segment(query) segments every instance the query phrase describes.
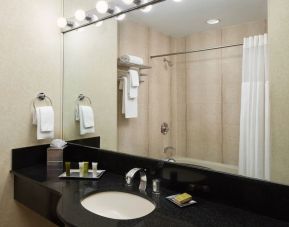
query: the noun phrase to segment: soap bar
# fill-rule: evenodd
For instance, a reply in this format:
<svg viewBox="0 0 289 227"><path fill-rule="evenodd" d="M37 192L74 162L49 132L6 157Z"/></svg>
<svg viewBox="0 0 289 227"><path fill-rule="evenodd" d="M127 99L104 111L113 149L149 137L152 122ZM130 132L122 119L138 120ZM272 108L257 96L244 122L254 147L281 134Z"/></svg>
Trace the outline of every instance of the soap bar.
<svg viewBox="0 0 289 227"><path fill-rule="evenodd" d="M175 199L178 203L182 204L187 203L192 200L192 196L191 195L187 193L182 193L184 194L180 194L175 197Z"/></svg>

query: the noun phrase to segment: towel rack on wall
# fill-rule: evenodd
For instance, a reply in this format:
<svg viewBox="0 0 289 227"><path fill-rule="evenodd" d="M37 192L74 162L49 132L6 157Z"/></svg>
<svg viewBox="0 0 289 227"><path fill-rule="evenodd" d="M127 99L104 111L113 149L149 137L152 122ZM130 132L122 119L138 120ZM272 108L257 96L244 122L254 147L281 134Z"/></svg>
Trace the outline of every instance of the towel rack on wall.
<svg viewBox="0 0 289 227"><path fill-rule="evenodd" d="M118 66L118 74L119 72L121 76L118 77L118 80L121 80L123 76L127 76L129 68L130 69L134 69L138 71L140 77L148 76L147 74L143 74L139 71L146 69L150 69L153 67L146 65L142 65L130 63L120 61L119 59L117 64ZM142 83L146 81L140 80L140 83Z"/></svg>
<svg viewBox="0 0 289 227"><path fill-rule="evenodd" d="M36 109L36 101L43 101L48 100L51 106L53 106L51 98L44 93L42 92L38 93L37 95L35 99L34 97L33 104L34 109Z"/></svg>
<svg viewBox="0 0 289 227"><path fill-rule="evenodd" d="M92 104L91 99L87 96L86 96L83 94L79 94L79 96L77 98L76 102L79 103L83 101L88 100L89 104L91 105Z"/></svg>

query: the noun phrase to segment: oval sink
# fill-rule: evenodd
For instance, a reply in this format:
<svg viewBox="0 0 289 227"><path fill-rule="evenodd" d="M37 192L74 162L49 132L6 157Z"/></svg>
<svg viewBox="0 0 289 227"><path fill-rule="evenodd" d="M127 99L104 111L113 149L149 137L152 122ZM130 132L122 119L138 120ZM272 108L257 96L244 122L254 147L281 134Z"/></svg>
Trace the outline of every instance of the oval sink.
<svg viewBox="0 0 289 227"><path fill-rule="evenodd" d="M155 208L154 204L148 200L139 196L133 194L121 192L112 191L110 192L102 192L90 195L81 201L81 204L83 207L91 212L101 216L113 219L124 220L134 219L142 217L147 215L152 212Z"/></svg>

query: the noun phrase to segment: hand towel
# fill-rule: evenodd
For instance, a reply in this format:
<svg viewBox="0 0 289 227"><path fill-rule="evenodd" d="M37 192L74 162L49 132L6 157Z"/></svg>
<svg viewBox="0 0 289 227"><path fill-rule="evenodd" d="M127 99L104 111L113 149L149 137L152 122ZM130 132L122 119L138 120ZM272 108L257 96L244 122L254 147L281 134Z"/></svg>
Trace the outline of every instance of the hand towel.
<svg viewBox="0 0 289 227"><path fill-rule="evenodd" d="M129 74L131 82L131 86L134 87L139 87L139 75L138 71L134 70L130 69L132 70L129 70Z"/></svg>
<svg viewBox="0 0 289 227"><path fill-rule="evenodd" d="M83 124L85 128L89 128L94 127L94 117L93 110L91 106L81 106L81 108L83 119L82 117L83 121Z"/></svg>
<svg viewBox="0 0 289 227"><path fill-rule="evenodd" d="M41 124L40 109L42 108L46 108L44 107L36 107L35 113L35 117L37 128L37 140L48 139L54 138L54 130L50 131L41 131ZM53 128L54 126L54 121L53 123Z"/></svg>
<svg viewBox="0 0 289 227"><path fill-rule="evenodd" d="M125 115L125 118L137 118L138 116L138 102L137 98L133 99L129 98L128 90L129 82L128 84L128 79L125 77L123 77L123 96L122 113L126 114Z"/></svg>
<svg viewBox="0 0 289 227"><path fill-rule="evenodd" d="M124 55L123 55L119 58L121 62L125 63L129 63L143 65L144 62L142 58L135 56L126 54Z"/></svg>
<svg viewBox="0 0 289 227"><path fill-rule="evenodd" d="M134 99L138 97L138 86L134 86L134 84L139 84L138 79L139 75L138 77L138 72L134 70L129 70L128 81L128 90L129 98ZM134 80L135 82L135 83L133 82Z"/></svg>
<svg viewBox="0 0 289 227"><path fill-rule="evenodd" d="M50 132L54 130L54 112L52 106L44 106L39 108L40 114L40 131L43 132Z"/></svg>
<svg viewBox="0 0 289 227"><path fill-rule="evenodd" d="M95 132L94 121L94 116L92 108L90 106L86 106L80 105L79 108L80 126L80 135L88 134L89 133L93 133Z"/></svg>

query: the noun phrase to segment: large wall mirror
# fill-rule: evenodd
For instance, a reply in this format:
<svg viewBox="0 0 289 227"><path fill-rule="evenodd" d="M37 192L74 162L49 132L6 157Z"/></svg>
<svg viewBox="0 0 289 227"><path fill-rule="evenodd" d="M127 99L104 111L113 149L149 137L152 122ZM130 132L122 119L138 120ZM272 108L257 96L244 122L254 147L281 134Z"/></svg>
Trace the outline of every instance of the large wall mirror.
<svg viewBox="0 0 289 227"><path fill-rule="evenodd" d="M265 151L261 155L257 152L250 154L239 145L245 139L240 135L246 133L246 128L251 122L241 121L242 108L246 107L243 102L243 93L249 80L242 78L242 72L255 66L243 64L246 58L248 62L253 62L250 50L244 51L243 39L247 38L247 49L259 42L262 50L252 53L262 57L255 63L266 65L259 73L266 75L267 66L263 61L269 60L265 48L268 29L268 9L267 0L184 0L179 2L168 0L154 5L151 10L138 10L127 13L124 20L118 21L113 18L103 21L103 25L95 24L64 34L64 66L63 129L64 139L69 140L100 136L101 140L101 148L137 155L199 166L234 174L240 174L239 164L248 169L255 165L265 165L262 171L249 176L286 183L289 181L279 179L271 168L270 149L261 148ZM76 101L80 93L90 98L91 103L84 103L80 105L91 105L94 113L95 133L80 135L80 123L75 118ZM129 92L130 86L124 88L124 84L131 74L130 70L136 71L139 76L139 85L134 86L137 92L133 105L137 105L137 113L132 117L126 114L124 107L124 92ZM88 10L95 8L95 0L80 0L76 1L64 0L65 16L72 16L77 8ZM118 63L117 59L126 55L132 55L142 59L141 67L130 67ZM266 76L265 81L254 81L264 83L264 111L258 116L268 120L267 105ZM266 122L264 128L258 129L263 131L264 138L249 136L259 141L269 139ZM120 0L108 1L126 7ZM245 155L248 161L240 161ZM258 104L249 102L248 106ZM248 55L245 59L244 54Z"/></svg>

